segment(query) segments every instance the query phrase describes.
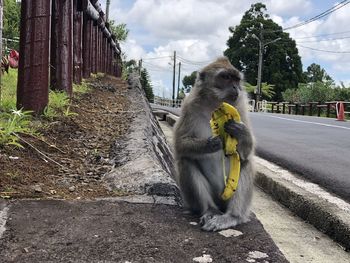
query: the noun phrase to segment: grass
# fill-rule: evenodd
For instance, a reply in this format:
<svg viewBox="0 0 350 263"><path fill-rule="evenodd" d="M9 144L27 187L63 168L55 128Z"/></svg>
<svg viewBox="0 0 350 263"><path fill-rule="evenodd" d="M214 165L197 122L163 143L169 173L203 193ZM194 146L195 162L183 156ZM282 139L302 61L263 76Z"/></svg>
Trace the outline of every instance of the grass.
<svg viewBox="0 0 350 263"><path fill-rule="evenodd" d="M26 134L34 136L37 136L38 134L31 124L32 112L28 111L16 110L12 110L12 113L4 112L0 112L0 147L5 145L12 146L10 145L20 148L24 148L20 143L20 139L18 134Z"/></svg>
<svg viewBox="0 0 350 263"><path fill-rule="evenodd" d="M16 101L17 83L17 79L18 71L15 69L9 68L9 73L4 73L1 77L1 87L0 110L1 111L3 111L10 112L11 110L16 108Z"/></svg>
<svg viewBox="0 0 350 263"><path fill-rule="evenodd" d="M78 97L91 91L91 89L88 85L84 79L80 85L76 84L73 84L73 94L78 96Z"/></svg>
<svg viewBox="0 0 350 263"><path fill-rule="evenodd" d="M32 122L33 119L31 111L16 110L17 78L18 74L16 69L10 69L8 74L6 73L2 75L2 85L0 103L0 148L6 146L13 146L19 148L23 148L20 142L19 134L25 134L33 136L39 136ZM71 100L65 92L55 91L49 91L49 105L45 108L42 117L50 122L59 117L71 117L78 114L71 111ZM73 84L73 93L79 97L84 94L90 92L90 89L84 80L81 85ZM96 74L95 78L101 78L104 74ZM41 122L39 126L44 124Z"/></svg>

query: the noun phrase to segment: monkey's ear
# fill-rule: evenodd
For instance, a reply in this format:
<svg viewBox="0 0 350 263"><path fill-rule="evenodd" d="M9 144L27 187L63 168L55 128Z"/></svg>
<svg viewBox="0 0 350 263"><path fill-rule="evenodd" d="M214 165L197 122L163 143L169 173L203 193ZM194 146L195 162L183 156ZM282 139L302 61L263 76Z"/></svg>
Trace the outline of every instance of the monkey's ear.
<svg viewBox="0 0 350 263"><path fill-rule="evenodd" d="M204 72L197 72L197 79L198 79L202 81L204 81L206 76L206 73Z"/></svg>

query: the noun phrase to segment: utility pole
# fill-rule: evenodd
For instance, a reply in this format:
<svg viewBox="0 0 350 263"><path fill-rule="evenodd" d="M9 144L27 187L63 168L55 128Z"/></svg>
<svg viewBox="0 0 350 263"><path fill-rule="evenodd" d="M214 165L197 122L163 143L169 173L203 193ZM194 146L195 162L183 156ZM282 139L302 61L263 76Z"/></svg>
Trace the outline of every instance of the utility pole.
<svg viewBox="0 0 350 263"><path fill-rule="evenodd" d="M256 103L259 101L260 101L261 93L261 80L262 70L263 52L263 47L264 49L263 42L263 35L262 30L260 30L259 39L259 52L258 69L258 73L257 86Z"/></svg>
<svg viewBox="0 0 350 263"><path fill-rule="evenodd" d="M281 39L280 37L273 40L265 43L263 37L263 29L261 28L259 35L259 37L258 37L254 34L251 36L259 41L259 52L258 69L257 86L256 101L255 105L258 105L258 103L260 100L262 92L261 90L262 74L263 60L263 56L264 48L268 45L277 41Z"/></svg>
<svg viewBox="0 0 350 263"><path fill-rule="evenodd" d="M179 62L178 75L178 80L177 95L177 99L179 99L179 93L180 81L181 67L181 62Z"/></svg>
<svg viewBox="0 0 350 263"><path fill-rule="evenodd" d="M142 59L139 60L139 63L138 68L139 66L138 70L139 68L139 74L141 77L142 63Z"/></svg>
<svg viewBox="0 0 350 263"><path fill-rule="evenodd" d="M106 22L110 21L109 20L109 14L110 0L107 0L106 3L106 12L105 16L106 18Z"/></svg>
<svg viewBox="0 0 350 263"><path fill-rule="evenodd" d="M173 107L175 107L175 82L176 66L176 51L174 51L173 71L173 92L172 97L173 103Z"/></svg>

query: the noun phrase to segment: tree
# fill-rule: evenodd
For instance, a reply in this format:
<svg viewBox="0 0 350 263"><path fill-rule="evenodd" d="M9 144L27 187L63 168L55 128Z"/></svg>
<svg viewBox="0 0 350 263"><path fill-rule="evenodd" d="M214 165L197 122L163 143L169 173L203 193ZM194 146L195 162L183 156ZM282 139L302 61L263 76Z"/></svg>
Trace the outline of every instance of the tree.
<svg viewBox="0 0 350 263"><path fill-rule="evenodd" d="M19 38L20 32L19 33L20 27L20 3L16 3L16 0L4 0L3 21L3 38L12 39L14 39ZM11 49L13 48L18 50L19 46L18 42L9 41L6 46Z"/></svg>
<svg viewBox="0 0 350 263"><path fill-rule="evenodd" d="M185 92L183 87L182 87L179 92L177 99L180 100L184 99L185 97Z"/></svg>
<svg viewBox="0 0 350 263"><path fill-rule="evenodd" d="M152 86L150 82L150 79L148 71L144 68L141 71L140 81L143 88L145 92L146 96L147 99L151 102L155 101L154 100L154 95Z"/></svg>
<svg viewBox="0 0 350 263"><path fill-rule="evenodd" d="M262 83L261 88L262 86L262 98L265 99L271 99L275 94L274 89L274 85L273 85L266 83ZM245 85L245 89L251 98L253 98L255 93L256 93L257 88L256 84L255 86L250 84L246 82Z"/></svg>
<svg viewBox="0 0 350 263"><path fill-rule="evenodd" d="M341 86L339 87L334 88L334 98L331 100L340 101L350 101L350 87L345 87L344 83L340 82Z"/></svg>
<svg viewBox="0 0 350 263"><path fill-rule="evenodd" d="M304 73L304 77L307 83L311 82L315 82L319 81L320 82L324 82L329 81L334 82L332 78L326 73L325 69L321 68L321 67L319 64L313 63L311 65L307 67L307 71L305 72Z"/></svg>
<svg viewBox="0 0 350 263"><path fill-rule="evenodd" d="M303 80L301 59L298 53L295 41L290 38L288 33L282 32L282 27L271 20L266 12L266 6L261 3L252 4L250 9L246 11L239 25L228 28L232 35L227 42L228 48L224 51L224 55L228 57L233 65L234 65L245 74L245 79L251 84L256 85L257 81L258 65L259 43L252 35L263 36L263 44L280 38L280 40L266 45L263 52L262 82L266 82L274 85L275 95L271 98L274 100L281 100L283 91L289 88L297 88L299 82Z"/></svg>
<svg viewBox="0 0 350 263"><path fill-rule="evenodd" d="M119 24L115 24L115 22L114 20L110 20L109 22L109 26L112 33L113 34L115 35L117 40L120 42L124 42L127 38L129 33L129 29L126 28L127 25L124 23Z"/></svg>
<svg viewBox="0 0 350 263"><path fill-rule="evenodd" d="M194 85L196 79L197 73L197 71L195 71L190 74L192 75L186 76L188 75L184 76L184 77L182 81L184 87L186 92L190 92L191 89Z"/></svg>
<svg viewBox="0 0 350 263"><path fill-rule="evenodd" d="M316 82L304 83L300 83L298 89L288 89L283 93L283 97L285 101L296 102L306 103L311 102L321 102L323 103L327 101L332 101L335 96L335 91L331 82L322 82L318 81Z"/></svg>

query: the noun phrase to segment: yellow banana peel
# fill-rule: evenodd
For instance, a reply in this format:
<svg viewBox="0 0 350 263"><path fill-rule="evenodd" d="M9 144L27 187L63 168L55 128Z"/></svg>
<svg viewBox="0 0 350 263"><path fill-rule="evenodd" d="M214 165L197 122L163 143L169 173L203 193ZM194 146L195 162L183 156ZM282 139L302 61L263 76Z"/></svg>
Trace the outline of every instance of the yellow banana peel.
<svg viewBox="0 0 350 263"><path fill-rule="evenodd" d="M224 124L229 120L233 120L237 122L241 121L239 113L236 108L229 104L224 102L220 107L213 112L212 117L210 121L210 125L214 136L220 136L223 143L223 147L225 155L230 157L230 170L228 178L226 178L225 163L223 160L223 166L225 186L223 193L221 194L221 198L225 201L229 200L234 194L237 188L240 174L240 159L239 155L237 151L237 145L238 141L233 137L225 132L224 128Z"/></svg>

